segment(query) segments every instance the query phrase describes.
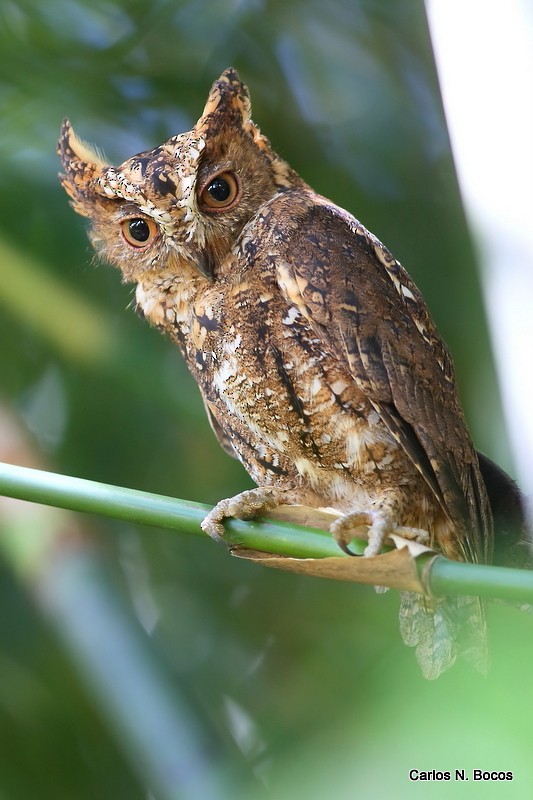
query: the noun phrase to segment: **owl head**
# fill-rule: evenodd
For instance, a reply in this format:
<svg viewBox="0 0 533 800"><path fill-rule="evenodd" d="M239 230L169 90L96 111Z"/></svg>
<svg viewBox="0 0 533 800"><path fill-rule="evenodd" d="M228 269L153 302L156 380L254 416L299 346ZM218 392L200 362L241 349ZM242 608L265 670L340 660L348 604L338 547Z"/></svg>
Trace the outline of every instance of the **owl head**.
<svg viewBox="0 0 533 800"><path fill-rule="evenodd" d="M298 184L300 180L285 162L277 156L250 117L251 108L248 90L231 67L213 84L202 115L191 131L174 136L160 146L133 156L118 167L107 166L96 151L76 136L68 120L63 123L58 148L64 171L61 179L76 211L91 220L90 237L96 250L104 259L120 268L126 281L139 281L149 270L184 271L212 279L216 277L217 267L230 252L244 226L264 203L279 192Z"/></svg>

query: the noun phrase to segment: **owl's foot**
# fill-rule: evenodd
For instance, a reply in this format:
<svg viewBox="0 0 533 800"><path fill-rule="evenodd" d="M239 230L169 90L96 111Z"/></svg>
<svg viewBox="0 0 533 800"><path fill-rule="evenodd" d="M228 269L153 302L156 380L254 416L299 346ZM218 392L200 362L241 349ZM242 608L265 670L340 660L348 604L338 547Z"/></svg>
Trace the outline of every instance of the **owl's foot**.
<svg viewBox="0 0 533 800"><path fill-rule="evenodd" d="M360 526L368 526L368 544L364 552L364 556L371 557L379 554L386 540L392 533L396 533L404 538L416 541L428 545L430 538L428 532L422 529L400 526L395 522L393 516L388 510L380 509L348 513L340 517L331 524L330 531L341 549L349 555L356 555L347 547L354 536L354 529Z"/></svg>
<svg viewBox="0 0 533 800"><path fill-rule="evenodd" d="M220 501L204 519L201 524L201 529L217 541L224 541L224 532L223 520L229 518L236 518L244 520L251 519L267 513L280 505L289 504L297 501L296 496L289 490L280 489L275 487L257 487L259 488L244 491L233 497Z"/></svg>

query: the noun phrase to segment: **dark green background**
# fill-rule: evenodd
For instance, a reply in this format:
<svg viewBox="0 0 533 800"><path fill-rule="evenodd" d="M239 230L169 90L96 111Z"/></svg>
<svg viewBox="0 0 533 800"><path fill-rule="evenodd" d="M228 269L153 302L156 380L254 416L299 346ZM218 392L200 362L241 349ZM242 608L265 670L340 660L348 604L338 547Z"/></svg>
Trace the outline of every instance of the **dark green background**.
<svg viewBox="0 0 533 800"><path fill-rule="evenodd" d="M240 466L220 450L205 419L199 395L175 348L127 309L133 293L108 266L94 267L82 220L72 212L57 181L55 144L61 119L68 114L79 135L97 144L115 164L190 127L200 114L212 81L233 64L251 89L254 119L275 147L311 185L362 220L406 266L421 289L456 362L462 396L476 444L511 470L490 358L475 261L458 192L422 3L417 0L345 0L132 2L4 0L0 8L0 354L1 396L21 415L56 471L208 503L252 485ZM503 796L498 784L410 784L409 768L512 770L516 779L505 787L506 797L527 797L531 783L531 618L499 605L489 610L494 662L487 680L459 665L435 683L425 683L398 634L396 593L376 596L372 589L281 574L234 561L212 543L96 519L91 522L137 615L163 648L176 677L216 735L235 740L272 797L293 798L410 796ZM0 798L131 800L145 797L54 639L4 567L0 589Z"/></svg>

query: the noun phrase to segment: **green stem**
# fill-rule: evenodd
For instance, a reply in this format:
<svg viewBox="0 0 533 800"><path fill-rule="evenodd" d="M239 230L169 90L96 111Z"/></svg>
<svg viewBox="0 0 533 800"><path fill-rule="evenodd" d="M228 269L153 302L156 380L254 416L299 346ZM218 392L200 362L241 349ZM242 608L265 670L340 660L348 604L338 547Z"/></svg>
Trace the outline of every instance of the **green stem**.
<svg viewBox="0 0 533 800"><path fill-rule="evenodd" d="M199 525L210 508L201 504L48 472L0 463L0 494L77 511L94 513L142 524L155 526L195 535L204 535ZM431 560L425 557L417 558L419 569L429 574L424 575L425 583L435 597L450 594L470 594L503 599L515 602L533 602L533 571L455 562L440 556ZM319 558L343 556L335 542L325 531L269 520L263 522L228 520L225 524L227 543L266 552L299 558Z"/></svg>
<svg viewBox="0 0 533 800"><path fill-rule="evenodd" d="M131 522L175 530L181 533L205 536L199 525L211 508L202 504L49 472L0 463L0 494L37 503L55 506L75 511L102 515ZM237 520L228 520L225 524L227 543L254 549L302 558L320 558L340 555L339 548L326 532L280 522L244 522Z"/></svg>
<svg viewBox="0 0 533 800"><path fill-rule="evenodd" d="M516 603L533 603L533 571L461 562L457 562L438 556L431 565L428 582L431 592L436 596L441 596L449 594L468 594L484 597L501 599Z"/></svg>
<svg viewBox="0 0 533 800"><path fill-rule="evenodd" d="M103 487L99 497L96 486L40 471L0 465L4 479L0 492L38 502L21 504L0 497L0 545L4 555L56 632L94 700L143 787L150 787L151 795L161 800L193 800L198 797L219 800L237 796L236 785L247 778L248 771L230 747L227 751L223 740L213 733L209 720L192 708L186 691L169 671L164 660L115 587L104 560L76 516L54 506L59 505L87 510L99 505L105 510L105 494L113 495L113 487Z"/></svg>

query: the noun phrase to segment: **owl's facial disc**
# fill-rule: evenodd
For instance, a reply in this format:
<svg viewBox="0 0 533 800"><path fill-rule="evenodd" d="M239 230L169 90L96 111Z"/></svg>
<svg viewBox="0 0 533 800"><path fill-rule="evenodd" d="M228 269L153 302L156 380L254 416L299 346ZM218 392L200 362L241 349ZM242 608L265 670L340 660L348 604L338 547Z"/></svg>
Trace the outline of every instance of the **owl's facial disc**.
<svg viewBox="0 0 533 800"><path fill-rule="evenodd" d="M167 272L193 277L199 274L214 280L219 267L230 253L241 231L260 205L279 191L294 185L298 178L270 148L269 143L252 121L248 91L234 70L228 68L213 85L202 115L192 130L172 137L160 146L133 156L118 167L108 166L97 152L77 138L67 120L63 125L58 148L64 168L63 183L77 212L91 218L91 240L102 257L119 268L127 281L138 281L147 273L164 267Z"/></svg>
<svg viewBox="0 0 533 800"><path fill-rule="evenodd" d="M207 269L204 263L205 232L202 223L203 214L199 207L196 186L199 158L205 146L204 139L193 131L175 136L159 147L132 157L118 167L105 167L95 181L95 192L106 199L117 201L116 224L119 229L120 239L128 254L128 268L133 265L132 256L137 255L135 272L139 274L170 258L186 264L205 275ZM211 187L210 203L222 210L236 202L238 191L238 181L226 175L219 183ZM223 179L227 180L228 190L224 191Z"/></svg>

